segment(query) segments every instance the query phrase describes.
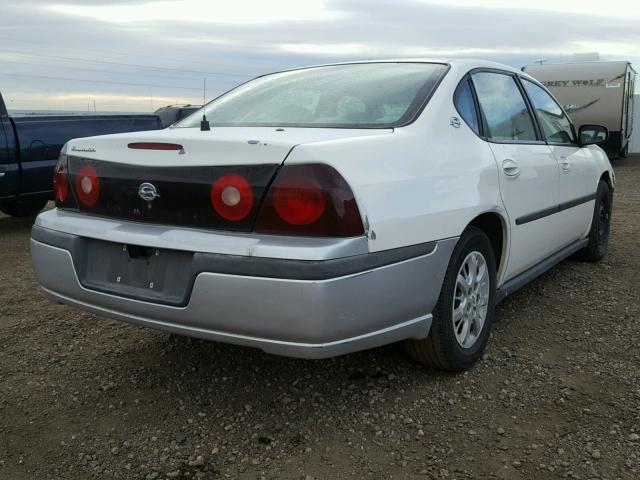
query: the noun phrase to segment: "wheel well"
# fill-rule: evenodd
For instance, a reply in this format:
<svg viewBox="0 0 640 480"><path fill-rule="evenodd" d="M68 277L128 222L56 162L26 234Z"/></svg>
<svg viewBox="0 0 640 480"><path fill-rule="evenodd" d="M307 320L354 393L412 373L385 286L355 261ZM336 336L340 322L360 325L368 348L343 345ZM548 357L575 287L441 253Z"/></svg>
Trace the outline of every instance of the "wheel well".
<svg viewBox="0 0 640 480"><path fill-rule="evenodd" d="M613 185L611 180L610 175L608 171L606 171L601 175L600 180L604 180L608 185L611 190L613 190Z"/></svg>
<svg viewBox="0 0 640 480"><path fill-rule="evenodd" d="M485 213L475 218L470 224L482 230L489 237L494 251L496 262L497 271L500 271L502 264L505 239L505 229L503 220L501 216L495 213Z"/></svg>

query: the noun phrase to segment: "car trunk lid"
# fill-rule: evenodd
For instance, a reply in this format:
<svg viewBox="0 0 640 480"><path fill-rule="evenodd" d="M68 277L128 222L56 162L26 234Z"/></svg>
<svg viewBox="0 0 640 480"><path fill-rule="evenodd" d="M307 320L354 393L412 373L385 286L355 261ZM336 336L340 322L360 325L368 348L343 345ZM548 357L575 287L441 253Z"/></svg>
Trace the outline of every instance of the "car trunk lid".
<svg viewBox="0 0 640 480"><path fill-rule="evenodd" d="M202 132L197 129L177 129L74 140L67 149L69 180L72 192L68 202L58 206L67 207L73 202L81 212L134 221L245 232L252 230L262 201L273 178L290 151L298 144L359 136L381 134L390 130L240 128L215 128L210 132ZM250 205L238 215L228 215L213 198L220 195L221 189L213 188L218 181L231 181L230 186L243 193L243 200L250 196ZM248 189L241 189L245 180Z"/></svg>

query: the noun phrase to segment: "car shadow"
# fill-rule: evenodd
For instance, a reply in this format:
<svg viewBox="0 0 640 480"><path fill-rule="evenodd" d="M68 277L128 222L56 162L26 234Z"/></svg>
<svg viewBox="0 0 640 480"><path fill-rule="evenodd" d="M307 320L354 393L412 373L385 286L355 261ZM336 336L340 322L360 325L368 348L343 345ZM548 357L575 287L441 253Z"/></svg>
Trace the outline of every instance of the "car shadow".
<svg viewBox="0 0 640 480"><path fill-rule="evenodd" d="M328 359L310 360L271 355L254 348L225 344L159 332L152 334L141 327L130 327L140 329L150 337L137 342L113 360L136 366L144 372L145 381L141 393L153 391L171 391L188 392L191 398L209 398L207 405L225 409L230 398L235 405L249 404L266 416L274 405L286 406L296 398L303 410L310 407L313 399L327 399L339 396L368 401L370 395L392 395L405 388L408 382L423 385L434 385L443 380L454 379L456 375L427 368L411 359L404 351L402 344L398 343ZM303 397L308 397L309 404L298 400ZM114 366L117 371L124 367L122 363ZM219 398L221 403L211 399ZM311 409L307 414L313 416Z"/></svg>

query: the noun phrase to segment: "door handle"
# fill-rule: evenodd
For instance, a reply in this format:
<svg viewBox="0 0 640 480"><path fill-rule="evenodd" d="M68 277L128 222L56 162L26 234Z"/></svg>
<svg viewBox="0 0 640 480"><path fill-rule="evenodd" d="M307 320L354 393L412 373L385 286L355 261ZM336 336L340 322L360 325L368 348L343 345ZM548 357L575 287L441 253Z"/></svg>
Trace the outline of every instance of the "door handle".
<svg viewBox="0 0 640 480"><path fill-rule="evenodd" d="M515 177L519 176L520 171L518 163L512 159L504 159L502 163L502 168L506 176Z"/></svg>
<svg viewBox="0 0 640 480"><path fill-rule="evenodd" d="M560 165L563 170L568 171L570 168L570 162L568 158L564 156L561 156L559 162Z"/></svg>

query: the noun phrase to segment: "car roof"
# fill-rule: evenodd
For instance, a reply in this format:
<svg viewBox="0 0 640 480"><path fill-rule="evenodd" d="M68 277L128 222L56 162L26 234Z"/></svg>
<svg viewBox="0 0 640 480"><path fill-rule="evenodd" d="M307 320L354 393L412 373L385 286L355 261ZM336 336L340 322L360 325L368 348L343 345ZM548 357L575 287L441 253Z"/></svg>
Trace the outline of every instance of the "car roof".
<svg viewBox="0 0 640 480"><path fill-rule="evenodd" d="M358 64L381 63L435 63L446 64L457 69L490 68L504 70L516 73L521 73L521 70L508 65L493 61L477 59L455 58L383 58L381 59L376 59L360 60L320 64L305 66L282 70L282 72L300 70L310 68Z"/></svg>

